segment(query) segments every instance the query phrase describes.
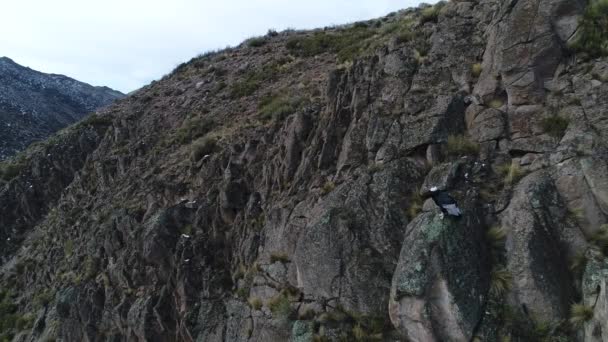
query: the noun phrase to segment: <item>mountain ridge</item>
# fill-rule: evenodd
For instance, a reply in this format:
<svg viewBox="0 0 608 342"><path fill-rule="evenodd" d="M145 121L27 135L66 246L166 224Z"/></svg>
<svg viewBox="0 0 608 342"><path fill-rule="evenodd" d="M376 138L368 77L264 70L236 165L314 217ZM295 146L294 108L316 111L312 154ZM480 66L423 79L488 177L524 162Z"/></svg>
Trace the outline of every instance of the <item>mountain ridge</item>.
<svg viewBox="0 0 608 342"><path fill-rule="evenodd" d="M8 57L0 57L0 112L3 123L0 129L0 159L6 158L21 150L33 142L47 137L54 132L82 118L96 109L124 96L123 94L106 87L95 87L63 75L43 73L20 65Z"/></svg>

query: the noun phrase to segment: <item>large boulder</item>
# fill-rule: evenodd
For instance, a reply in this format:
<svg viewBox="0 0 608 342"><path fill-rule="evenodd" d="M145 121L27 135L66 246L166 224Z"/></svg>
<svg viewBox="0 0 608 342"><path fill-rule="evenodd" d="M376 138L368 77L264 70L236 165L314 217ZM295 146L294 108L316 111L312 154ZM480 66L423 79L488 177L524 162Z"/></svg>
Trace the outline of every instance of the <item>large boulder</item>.
<svg viewBox="0 0 608 342"><path fill-rule="evenodd" d="M606 180L606 167L604 163L590 158L572 158L560 163L555 166L555 173L554 175L556 187L564 201L568 211L575 214L574 217L585 233L589 238L602 224L606 223L606 213L602 211L602 204L605 209L608 202L602 202L602 196L606 201L608 194L608 183Z"/></svg>
<svg viewBox="0 0 608 342"><path fill-rule="evenodd" d="M525 177L516 187L509 204L499 217L502 227L507 231L506 248L507 267L514 279L512 292L510 298L513 306L520 309L522 313L533 316L544 321L551 321L567 317L568 308L574 297L573 283L569 270L570 262L575 254L584 248L585 241L581 231L570 216L547 172L538 171Z"/></svg>
<svg viewBox="0 0 608 342"><path fill-rule="evenodd" d="M306 212L308 219L305 227L300 226L300 230L291 267L295 267L296 284L307 297L323 302L336 300L344 309L364 314L385 315L392 274L404 236L407 220L404 209L408 207L409 196L416 191L414 187L421 177L420 166L406 158L386 164L383 169L371 175L362 175L355 181L338 186L314 207Z"/></svg>
<svg viewBox="0 0 608 342"><path fill-rule="evenodd" d="M437 212L426 212L418 216L408 225L407 232L392 282L389 307L389 312L392 323L404 337L411 341L470 341L476 326L482 316L484 304L488 288L489 270L487 250L483 238L484 227L477 209L465 210L465 216L459 220L447 218L441 219Z"/></svg>

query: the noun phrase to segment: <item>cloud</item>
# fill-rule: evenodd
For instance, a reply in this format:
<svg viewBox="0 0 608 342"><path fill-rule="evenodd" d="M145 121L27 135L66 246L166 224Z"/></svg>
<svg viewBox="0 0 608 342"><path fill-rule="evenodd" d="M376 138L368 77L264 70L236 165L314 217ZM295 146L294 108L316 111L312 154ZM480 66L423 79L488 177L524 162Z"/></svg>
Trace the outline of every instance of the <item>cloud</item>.
<svg viewBox="0 0 608 342"><path fill-rule="evenodd" d="M19 63L44 72L64 74L94 85L106 85L125 92L132 91L169 72L177 65L205 51L237 44L248 37L264 34L270 27L279 30L289 28L306 29L344 23L377 17L398 9L416 5L421 1L385 0L310 0L306 1L280 0L228 0L220 1L198 0L115 0L93 1L71 0L22 0L3 3L0 26L0 54L10 57Z"/></svg>

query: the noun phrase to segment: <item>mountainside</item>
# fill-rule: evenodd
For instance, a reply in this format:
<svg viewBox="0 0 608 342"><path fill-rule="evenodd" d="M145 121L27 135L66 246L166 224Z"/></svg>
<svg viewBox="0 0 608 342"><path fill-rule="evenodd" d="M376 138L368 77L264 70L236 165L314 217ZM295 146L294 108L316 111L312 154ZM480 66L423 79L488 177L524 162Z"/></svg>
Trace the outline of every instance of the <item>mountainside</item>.
<svg viewBox="0 0 608 342"><path fill-rule="evenodd" d="M287 31L250 39L239 46L195 58L164 77L0 165L4 178L0 192L0 339L11 341L608 341L608 63L608 2L562 0L452 1L398 12L376 20L310 31ZM456 199L463 214L460 219L444 216L429 197L432 186L446 191Z"/></svg>
<svg viewBox="0 0 608 342"><path fill-rule="evenodd" d="M106 87L94 87L62 75L46 74L24 67L5 57L0 57L0 119L2 123L0 127L0 160L4 159L25 148L33 142L47 138L53 133L79 120L88 114L101 107L109 104L114 100L124 97L124 94Z"/></svg>

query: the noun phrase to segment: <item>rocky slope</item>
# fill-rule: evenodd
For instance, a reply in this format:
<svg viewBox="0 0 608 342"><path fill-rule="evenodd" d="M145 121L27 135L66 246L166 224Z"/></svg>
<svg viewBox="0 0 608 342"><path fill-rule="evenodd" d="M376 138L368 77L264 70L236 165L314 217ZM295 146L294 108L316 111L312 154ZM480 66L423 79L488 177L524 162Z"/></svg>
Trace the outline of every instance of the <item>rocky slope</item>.
<svg viewBox="0 0 608 342"><path fill-rule="evenodd" d="M101 107L109 104L114 100L124 97L124 94L105 87L94 87L62 75L46 74L24 67L5 57L0 57L0 119L2 123L0 127L0 160L4 159L27 147L32 142L45 139L58 130L81 119L86 115Z"/></svg>
<svg viewBox="0 0 608 342"><path fill-rule="evenodd" d="M173 73L2 165L12 173L0 192L0 284L0 332L11 341L608 341L606 286L608 282L608 149L608 60L588 48L593 41L587 33L603 26L584 26L597 12L604 21L608 12L603 1L539 0L452 2L395 13L377 20L310 32L274 32L245 42L239 47L201 56L177 68ZM465 213L461 220L442 219L433 201L425 200L432 185L450 191Z"/></svg>

